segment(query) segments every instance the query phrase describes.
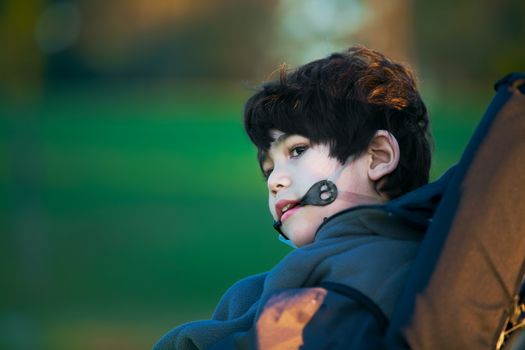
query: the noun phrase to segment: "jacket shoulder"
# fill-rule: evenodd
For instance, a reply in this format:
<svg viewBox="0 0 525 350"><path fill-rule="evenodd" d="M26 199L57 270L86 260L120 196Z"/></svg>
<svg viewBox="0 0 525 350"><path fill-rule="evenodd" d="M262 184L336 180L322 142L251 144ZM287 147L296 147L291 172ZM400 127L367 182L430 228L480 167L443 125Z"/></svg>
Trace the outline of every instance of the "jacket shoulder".
<svg viewBox="0 0 525 350"><path fill-rule="evenodd" d="M249 349L253 348L264 349L376 349L381 347L380 342L386 330L388 322L381 310L373 301L360 292L351 287L336 283L323 283L320 287L287 289L274 293L264 301L256 321L253 326L248 332L234 334L216 345L213 349Z"/></svg>

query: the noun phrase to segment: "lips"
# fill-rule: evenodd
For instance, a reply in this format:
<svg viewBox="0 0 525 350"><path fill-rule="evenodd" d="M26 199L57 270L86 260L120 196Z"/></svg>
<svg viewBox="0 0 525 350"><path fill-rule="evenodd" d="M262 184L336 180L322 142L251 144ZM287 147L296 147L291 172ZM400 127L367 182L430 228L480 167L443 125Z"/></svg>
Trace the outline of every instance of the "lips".
<svg viewBox="0 0 525 350"><path fill-rule="evenodd" d="M299 206L300 201L296 200L281 200L277 202L275 207L278 220L282 221L291 215L295 210L292 209L299 209L298 204Z"/></svg>

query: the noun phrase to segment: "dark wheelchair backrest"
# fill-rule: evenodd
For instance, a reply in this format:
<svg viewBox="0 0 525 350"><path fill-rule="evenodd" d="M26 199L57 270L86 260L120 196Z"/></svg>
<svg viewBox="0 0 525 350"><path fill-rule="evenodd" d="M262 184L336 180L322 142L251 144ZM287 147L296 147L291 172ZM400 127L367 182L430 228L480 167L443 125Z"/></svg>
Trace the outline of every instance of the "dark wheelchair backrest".
<svg viewBox="0 0 525 350"><path fill-rule="evenodd" d="M496 84L496 94L467 147L449 182L423 241L410 276L389 326L383 345L387 349L496 349L504 339L501 334L516 308L520 287L523 283L525 261L525 74L514 74L506 76Z"/></svg>

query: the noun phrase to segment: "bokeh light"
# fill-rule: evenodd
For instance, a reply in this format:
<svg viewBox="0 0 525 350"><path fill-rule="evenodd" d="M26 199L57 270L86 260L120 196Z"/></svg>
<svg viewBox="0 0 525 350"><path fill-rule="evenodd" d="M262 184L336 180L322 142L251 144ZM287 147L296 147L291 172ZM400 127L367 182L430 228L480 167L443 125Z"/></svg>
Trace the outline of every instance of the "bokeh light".
<svg viewBox="0 0 525 350"><path fill-rule="evenodd" d="M77 39L81 23L81 16L78 7L73 3L55 3L46 8L39 17L35 27L35 37L39 47L44 53L48 54L58 52L65 49L73 44Z"/></svg>

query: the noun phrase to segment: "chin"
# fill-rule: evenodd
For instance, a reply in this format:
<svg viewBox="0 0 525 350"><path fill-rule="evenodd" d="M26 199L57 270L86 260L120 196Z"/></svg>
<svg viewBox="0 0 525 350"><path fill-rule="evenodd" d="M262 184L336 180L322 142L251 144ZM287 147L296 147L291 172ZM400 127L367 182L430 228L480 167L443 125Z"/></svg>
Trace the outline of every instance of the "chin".
<svg viewBox="0 0 525 350"><path fill-rule="evenodd" d="M298 228L297 225L290 225L290 227L283 231L292 242L298 247L306 245L313 242L315 235L316 230L312 230L312 227L318 227L311 225L301 225Z"/></svg>

